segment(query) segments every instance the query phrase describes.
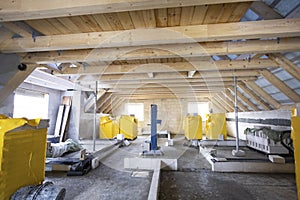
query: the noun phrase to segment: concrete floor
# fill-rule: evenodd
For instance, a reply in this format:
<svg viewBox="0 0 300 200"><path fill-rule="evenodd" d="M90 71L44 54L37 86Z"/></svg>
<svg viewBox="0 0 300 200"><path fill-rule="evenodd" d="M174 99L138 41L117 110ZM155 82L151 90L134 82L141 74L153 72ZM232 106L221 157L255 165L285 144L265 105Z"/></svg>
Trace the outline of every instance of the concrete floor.
<svg viewBox="0 0 300 200"><path fill-rule="evenodd" d="M271 174L237 173L218 173L210 171L211 167L204 157L200 154L198 149L189 147L183 145L184 141L183 137L179 137L174 139L174 146L164 146L167 138L159 138L159 144L162 148L165 157L178 157L178 171L162 171L160 183L160 188L159 199L213 199L261 199L297 199L296 190L295 178L293 174ZM112 151L109 155L102 159L102 164L96 169L81 177L68 177L63 173L55 173L57 172L46 173L46 180L52 181L58 186L65 187L67 191L65 200L90 198L91 199L147 199L152 177L152 172L140 173L141 177L137 176L133 176L134 172L123 168L124 163L123 159L126 157L137 157L139 153L143 150L142 144L146 137L139 137L128 146ZM103 148L99 146L99 149Z"/></svg>

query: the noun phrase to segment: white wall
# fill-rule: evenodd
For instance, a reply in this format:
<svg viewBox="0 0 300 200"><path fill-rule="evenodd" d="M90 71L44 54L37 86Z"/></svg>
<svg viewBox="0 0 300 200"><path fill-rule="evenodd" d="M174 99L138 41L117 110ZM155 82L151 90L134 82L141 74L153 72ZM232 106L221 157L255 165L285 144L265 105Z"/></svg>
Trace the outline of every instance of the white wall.
<svg viewBox="0 0 300 200"><path fill-rule="evenodd" d="M174 134L183 134L183 121L184 117L189 113L187 108L189 100L185 99L155 99L153 100L132 100L123 102L119 107L112 110L113 115L116 116L127 114L125 106L126 103L144 103L144 122L139 121L138 126L140 131L143 130L150 130L150 126L146 125L150 123L150 111L151 113L150 106L152 104L157 104L158 108L158 116L157 118L162 120L162 124L158 126L158 130L167 130ZM209 110L212 109L214 113L218 113L220 111L217 107L212 107L212 104L209 104Z"/></svg>
<svg viewBox="0 0 300 200"><path fill-rule="evenodd" d="M238 114L239 120L248 119L251 121L258 121L257 123L240 122L238 123L239 133L239 138L243 140L247 139L243 131L247 128L254 128L254 126L266 126L271 128L275 130L290 130L290 125L283 125L282 123L286 122L291 119L291 114L289 110L272 110L274 111L270 111L248 112L242 112ZM236 114L232 113L228 113L226 114L227 122L227 134L231 136L236 136L236 132L235 130L236 128L234 119ZM270 120L274 121L275 123L264 124L269 120ZM228 121L228 119L233 119L233 121ZM258 122L261 120L261 123ZM278 123L276 123L277 120ZM282 125L279 124L281 123Z"/></svg>

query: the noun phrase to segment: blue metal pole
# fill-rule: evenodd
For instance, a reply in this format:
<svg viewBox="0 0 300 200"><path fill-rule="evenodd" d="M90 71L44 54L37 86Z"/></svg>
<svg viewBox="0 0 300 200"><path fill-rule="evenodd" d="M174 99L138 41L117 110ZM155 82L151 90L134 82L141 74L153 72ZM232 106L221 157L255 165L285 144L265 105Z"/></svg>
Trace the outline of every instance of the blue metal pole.
<svg viewBox="0 0 300 200"><path fill-rule="evenodd" d="M151 141L150 146L151 144L150 148L151 146L150 150L157 150L157 105L153 104L151 104Z"/></svg>

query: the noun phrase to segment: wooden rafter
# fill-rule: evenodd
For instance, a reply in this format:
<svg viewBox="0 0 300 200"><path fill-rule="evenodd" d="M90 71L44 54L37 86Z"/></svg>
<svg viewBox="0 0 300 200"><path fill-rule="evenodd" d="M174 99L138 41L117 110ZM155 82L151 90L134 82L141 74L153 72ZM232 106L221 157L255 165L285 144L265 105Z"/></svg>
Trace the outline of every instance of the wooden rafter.
<svg viewBox="0 0 300 200"><path fill-rule="evenodd" d="M260 72L262 76L266 79L273 85L277 88L294 102L296 103L300 102L300 96L293 90L287 85L282 81L274 75L274 74L267 70L265 70Z"/></svg>
<svg viewBox="0 0 300 200"><path fill-rule="evenodd" d="M272 106L273 108L278 109L281 107L281 104L278 102L269 94L260 87L252 80L253 81L244 81L244 83L248 86L256 93Z"/></svg>
<svg viewBox="0 0 300 200"><path fill-rule="evenodd" d="M239 82L238 85L240 89L241 89L247 94L261 106L266 110L271 110L271 107L267 104L257 95L250 89L247 87L245 83L241 82Z"/></svg>
<svg viewBox="0 0 300 200"><path fill-rule="evenodd" d="M268 54L268 57L274 61L278 63L279 66L288 72L288 73L299 81L300 81L300 68L295 65L294 63L289 60L283 55L279 53L275 54Z"/></svg>
<svg viewBox="0 0 300 200"><path fill-rule="evenodd" d="M225 92L226 97L228 98L233 102L235 102L235 99L233 95L229 90L230 89L226 89ZM249 111L249 109L238 99L237 105L238 103L238 108L244 111Z"/></svg>

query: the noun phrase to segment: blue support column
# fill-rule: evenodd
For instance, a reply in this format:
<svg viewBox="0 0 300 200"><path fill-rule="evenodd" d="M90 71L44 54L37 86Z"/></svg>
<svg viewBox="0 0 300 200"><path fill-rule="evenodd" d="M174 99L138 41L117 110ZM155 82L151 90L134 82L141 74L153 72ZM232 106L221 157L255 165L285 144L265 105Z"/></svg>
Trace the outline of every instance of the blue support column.
<svg viewBox="0 0 300 200"><path fill-rule="evenodd" d="M150 150L157 150L157 105L153 104L151 104L151 137Z"/></svg>

